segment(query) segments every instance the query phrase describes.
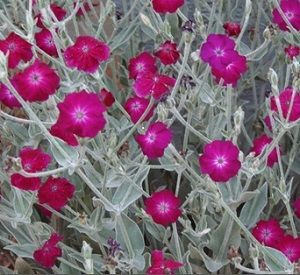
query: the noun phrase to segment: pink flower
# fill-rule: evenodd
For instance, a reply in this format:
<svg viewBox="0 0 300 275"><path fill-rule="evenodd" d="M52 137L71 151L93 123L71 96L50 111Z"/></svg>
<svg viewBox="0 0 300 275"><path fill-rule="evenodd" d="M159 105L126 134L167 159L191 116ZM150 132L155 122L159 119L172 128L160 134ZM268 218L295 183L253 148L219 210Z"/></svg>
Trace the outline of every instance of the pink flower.
<svg viewBox="0 0 300 275"><path fill-rule="evenodd" d="M233 40L227 36L222 34L210 34L207 38L206 42L202 44L200 51L200 56L203 61L207 63L211 66L215 68L215 67L220 69L226 65L230 60L234 60L236 57L237 52L234 50L235 46L235 44L234 40Z"/></svg>
<svg viewBox="0 0 300 275"><path fill-rule="evenodd" d="M140 75L141 75L149 73L156 73L157 69L156 64L156 59L150 54L146 52L143 52L137 56L130 59L128 68L129 72L129 78L135 79Z"/></svg>
<svg viewBox="0 0 300 275"><path fill-rule="evenodd" d="M279 97L280 105L282 110L282 114L285 119L287 119L289 112L290 107L291 111L289 116L288 121L291 122L298 120L300 117L300 96L299 92L295 91L293 91L293 89L288 87L280 93ZM275 112L279 113L279 111L276 104L275 96L271 96L271 110L275 111ZM292 102L292 98L293 100L293 104L291 104ZM294 94L294 99L293 96L293 92Z"/></svg>
<svg viewBox="0 0 300 275"><path fill-rule="evenodd" d="M217 182L225 182L232 178L232 177L236 176L241 166L241 164L238 158L239 156L239 148L230 141L215 140L204 146L203 153L199 158L200 168L201 172L209 175L211 179Z"/></svg>
<svg viewBox="0 0 300 275"><path fill-rule="evenodd" d="M271 143L273 139L269 137L265 134L264 134L259 137L256 138L253 142L253 146L250 151L255 153L255 156L259 156L265 148L266 147ZM277 152L275 147L270 154L268 156L267 161L267 165L268 167L272 167L274 164L278 162L278 157Z"/></svg>
<svg viewBox="0 0 300 275"><path fill-rule="evenodd" d="M275 248L279 241L280 242L281 242L284 235L284 232L280 225L278 221L274 219L269 219L271 220L260 220L253 229L252 232L253 236L261 243L267 246Z"/></svg>
<svg viewBox="0 0 300 275"><path fill-rule="evenodd" d="M40 204L47 204L54 209L58 211L62 209L69 201L72 198L75 191L75 186L68 181L67 179L63 178L53 178L51 175L43 185L42 185L38 191L38 200Z"/></svg>
<svg viewBox="0 0 300 275"><path fill-rule="evenodd" d="M276 245L276 249L277 249L283 253L290 261L295 263L296 261L297 263L300 258L300 239L298 238L293 238L293 237L289 235L286 235L280 239Z"/></svg>
<svg viewBox="0 0 300 275"><path fill-rule="evenodd" d="M168 94L175 84L176 80L173 78L166 75L147 73L149 74L144 74L138 77L135 81L133 85L133 87L135 94L139 97L145 97L151 95L157 100L161 99L164 96Z"/></svg>
<svg viewBox="0 0 300 275"><path fill-rule="evenodd" d="M46 64L36 59L35 62L24 70L24 71L16 75L13 80L14 80L16 85L16 89L22 97L26 100L30 102L40 101L44 101L48 99L50 95L54 94L59 87L60 79L56 72Z"/></svg>
<svg viewBox="0 0 300 275"><path fill-rule="evenodd" d="M102 103L107 107L111 107L115 101L115 99L112 93L107 90L104 88L100 90L99 97Z"/></svg>
<svg viewBox="0 0 300 275"><path fill-rule="evenodd" d="M56 233L52 233L49 239L45 242L43 246L36 250L35 250L33 254L34 260L43 266L47 268L50 268L54 266L57 259L57 258L62 256L62 250L57 245L58 242L62 240L62 237Z"/></svg>
<svg viewBox="0 0 300 275"><path fill-rule="evenodd" d="M177 197L169 190L164 190L157 192L153 193L149 198L145 199L145 204L146 210L145 208L146 213L150 215L155 223L160 224L164 226L168 226L168 225L177 221L182 212L180 211L181 200Z"/></svg>
<svg viewBox="0 0 300 275"><path fill-rule="evenodd" d="M295 215L300 219L300 197L298 197L294 202L293 206L294 208Z"/></svg>
<svg viewBox="0 0 300 275"><path fill-rule="evenodd" d="M135 138L137 142L140 146L144 155L145 155L150 159L155 159L163 156L164 155L164 151L168 146L171 142L172 138L172 133L168 127L164 123L160 122L156 122L152 124L151 124L144 135L140 134L136 134Z"/></svg>
<svg viewBox="0 0 300 275"><path fill-rule="evenodd" d="M133 123L136 123L140 118L143 114L147 108L150 102L150 99L140 98L136 96L128 99L127 100L125 103L124 107L127 112L130 116L131 119ZM154 105L150 110L146 117L145 117L144 121L146 121L150 119L153 115L154 107Z"/></svg>
<svg viewBox="0 0 300 275"><path fill-rule="evenodd" d="M66 96L63 102L59 103L57 106L60 112L58 120L55 125L53 125L51 129L51 133L61 138L71 145L74 145L76 142L74 135L81 137L88 137L92 138L96 136L104 127L106 123L103 113L105 112L105 108L96 93L89 93L83 90L83 91L71 93Z"/></svg>
<svg viewBox="0 0 300 275"><path fill-rule="evenodd" d="M286 17L289 21L292 26L297 30L300 30L300 2L296 0L281 0L280 2L280 6ZM289 29L287 25L281 16L278 10L279 9L274 9L273 12L273 22L277 24L281 30L285 31L289 31Z"/></svg>
<svg viewBox="0 0 300 275"><path fill-rule="evenodd" d="M50 7L51 10L55 16L58 21L62 21L66 15L67 14L66 10L65 10L61 7L55 4L51 4ZM39 14L35 17L38 18L37 22L37 26L41 28L43 28L45 27L42 21L42 19L43 19L41 14ZM51 19L50 15L49 16Z"/></svg>
<svg viewBox="0 0 300 275"><path fill-rule="evenodd" d="M172 42L168 40L161 44L158 49L154 54L159 58L161 62L165 65L175 64L178 60L180 56L180 54L177 48L177 47L176 43L172 43Z"/></svg>
<svg viewBox="0 0 300 275"><path fill-rule="evenodd" d="M175 274L175 271L179 268L183 266L183 263L178 262L173 260L168 260L164 259L163 251L159 250L153 250L151 254L151 265L147 270L146 274Z"/></svg>
<svg viewBox="0 0 300 275"><path fill-rule="evenodd" d="M8 88L7 86L2 83L0 83L0 101L6 106L12 109L15 107L19 108L22 106L19 102L11 92Z"/></svg>
<svg viewBox="0 0 300 275"><path fill-rule="evenodd" d="M289 45L289 46L284 49L285 52L287 56L291 59L293 59L293 58L298 56L299 54L300 56L300 47L296 46Z"/></svg>
<svg viewBox="0 0 300 275"><path fill-rule="evenodd" d="M233 22L228 21L223 24L223 27L227 35L228 34L230 36L238 36L240 33L241 32L241 28L239 23Z"/></svg>
<svg viewBox="0 0 300 275"><path fill-rule="evenodd" d="M40 32L35 34L35 39L38 47L48 54L53 57L58 57L58 54L57 49L53 40L53 38L51 32L47 29L43 28Z"/></svg>
<svg viewBox="0 0 300 275"><path fill-rule="evenodd" d="M65 51L64 56L66 64L69 68L76 68L81 71L88 73L92 73L96 72L98 68L101 63L108 60L110 55L110 50L108 46L103 42L91 36L79 36L76 40L74 45L68 47Z"/></svg>
<svg viewBox="0 0 300 275"><path fill-rule="evenodd" d="M185 0L152 0L153 9L157 12L160 13L167 13L167 12L171 13L175 13L179 7L180 8L183 4L184 5Z"/></svg>
<svg viewBox="0 0 300 275"><path fill-rule="evenodd" d="M31 178L29 177L25 177L19 174L15 173L13 174L12 174L10 178L11 182L11 185L19 189L29 191L35 191L39 189L41 184L41 179L36 177Z"/></svg>
<svg viewBox="0 0 300 275"><path fill-rule="evenodd" d="M8 59L8 68L14 69L12 68L14 68L19 64L21 60L25 62L27 62L31 60L33 56L32 49L31 50L32 45L22 38L13 32L12 31L4 40L0 40L0 51L2 51L5 55L9 50Z"/></svg>

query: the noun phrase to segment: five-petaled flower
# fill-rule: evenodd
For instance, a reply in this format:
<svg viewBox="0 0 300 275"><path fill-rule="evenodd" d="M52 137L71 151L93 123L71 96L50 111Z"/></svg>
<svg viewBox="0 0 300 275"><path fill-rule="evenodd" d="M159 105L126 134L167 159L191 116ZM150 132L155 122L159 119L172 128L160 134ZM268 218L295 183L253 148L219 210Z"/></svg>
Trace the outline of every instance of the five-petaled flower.
<svg viewBox="0 0 300 275"><path fill-rule="evenodd" d="M129 72L129 78L136 79L138 76L149 73L153 73L153 74L157 72L156 59L150 54L146 52L143 52L138 55L130 59L129 62L128 68Z"/></svg>
<svg viewBox="0 0 300 275"><path fill-rule="evenodd" d="M168 65L175 64L178 60L180 56L180 53L178 49L177 48L177 44L172 42L169 39L159 46L159 48L154 52L155 56L159 58L161 62L165 65Z"/></svg>

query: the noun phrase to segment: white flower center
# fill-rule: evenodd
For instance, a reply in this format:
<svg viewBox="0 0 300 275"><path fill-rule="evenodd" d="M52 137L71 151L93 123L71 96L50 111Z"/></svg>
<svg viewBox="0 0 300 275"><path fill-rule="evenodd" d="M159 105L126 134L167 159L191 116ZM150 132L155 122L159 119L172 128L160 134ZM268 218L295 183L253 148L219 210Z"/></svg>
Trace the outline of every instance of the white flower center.
<svg viewBox="0 0 300 275"><path fill-rule="evenodd" d="M31 81L35 84L39 84L41 81L41 75L39 73L35 72L33 72L30 76Z"/></svg>
<svg viewBox="0 0 300 275"><path fill-rule="evenodd" d="M13 51L16 50L17 47L15 43L13 42L12 42L8 44L8 49L9 51Z"/></svg>
<svg viewBox="0 0 300 275"><path fill-rule="evenodd" d="M82 48L82 50L85 54L86 53L89 51L89 47L86 45L85 44Z"/></svg>
<svg viewBox="0 0 300 275"><path fill-rule="evenodd" d="M285 14L287 18L287 19L291 20L294 16L294 13L290 11L287 11Z"/></svg>
<svg viewBox="0 0 300 275"><path fill-rule="evenodd" d="M164 214L168 212L170 208L169 204L168 203L163 201L164 202L161 202L158 206L158 210L159 212Z"/></svg>
<svg viewBox="0 0 300 275"><path fill-rule="evenodd" d="M58 186L55 184L51 186L51 190L52 192L56 192L58 190Z"/></svg>
<svg viewBox="0 0 300 275"><path fill-rule="evenodd" d="M215 52L216 56L223 56L224 54L224 50L220 49L221 48L216 48L214 52Z"/></svg>
<svg viewBox="0 0 300 275"><path fill-rule="evenodd" d="M145 68L144 64L142 63L137 63L136 66L136 70L140 72L143 72Z"/></svg>
<svg viewBox="0 0 300 275"><path fill-rule="evenodd" d="M214 163L217 167L222 168L227 165L227 162L224 156L218 156L214 161Z"/></svg>
<svg viewBox="0 0 300 275"><path fill-rule="evenodd" d="M152 133L148 133L147 138L146 136L146 141L149 143L154 143L156 139L156 134Z"/></svg>
<svg viewBox="0 0 300 275"><path fill-rule="evenodd" d="M136 111L140 110L141 106L142 105L138 102L134 102L131 107L132 109L132 110Z"/></svg>
<svg viewBox="0 0 300 275"><path fill-rule="evenodd" d="M78 108L74 110L73 115L73 116L77 123L78 122L80 123L85 121L86 119L86 111L80 108Z"/></svg>

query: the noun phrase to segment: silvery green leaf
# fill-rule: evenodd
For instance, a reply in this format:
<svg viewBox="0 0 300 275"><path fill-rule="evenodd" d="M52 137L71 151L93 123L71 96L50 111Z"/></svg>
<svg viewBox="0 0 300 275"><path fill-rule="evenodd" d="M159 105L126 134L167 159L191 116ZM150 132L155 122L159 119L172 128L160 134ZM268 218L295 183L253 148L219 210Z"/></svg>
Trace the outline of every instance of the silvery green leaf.
<svg viewBox="0 0 300 275"><path fill-rule="evenodd" d="M0 266L0 274L12 274L12 270L6 267L2 266Z"/></svg>
<svg viewBox="0 0 300 275"><path fill-rule="evenodd" d="M31 123L29 126L28 131L29 137L32 138L33 138L39 135L42 135L43 132L42 131L38 125L34 123Z"/></svg>
<svg viewBox="0 0 300 275"><path fill-rule="evenodd" d="M270 247L265 247L264 246L263 251L265 262L269 269L274 272L279 272L277 271L284 273L288 271L289 271L288 274L292 274L293 272L293 267L292 263L288 260L284 254L278 250Z"/></svg>
<svg viewBox="0 0 300 275"><path fill-rule="evenodd" d="M143 255L137 255L133 258L132 262L133 266L139 271L142 271L145 267L145 259Z"/></svg>
<svg viewBox="0 0 300 275"><path fill-rule="evenodd" d="M134 34L138 28L139 27L139 23L137 20L136 24L131 24L126 28L122 31L119 32L113 39L110 45L111 51L113 51L119 48L127 42Z"/></svg>
<svg viewBox="0 0 300 275"><path fill-rule="evenodd" d="M74 162L78 161L79 156L78 149L77 151L76 147L70 146L65 143L64 142L57 139L56 140L58 144L63 150L65 152L66 152L67 157L62 154L55 145L52 144L50 145L52 154L54 158L60 165L64 167L69 166L71 162L76 163Z"/></svg>
<svg viewBox="0 0 300 275"><path fill-rule="evenodd" d="M259 193L251 200L245 203L243 207L240 215L240 219L242 223L249 228L251 228L257 221L264 208L267 204L268 194L268 186L266 182L259 190Z"/></svg>
<svg viewBox="0 0 300 275"><path fill-rule="evenodd" d="M291 166L291 170L299 175L300 175L300 155L297 155L294 160ZM281 158L284 163L288 165L289 161L289 157L287 156L282 156Z"/></svg>
<svg viewBox="0 0 300 275"><path fill-rule="evenodd" d="M17 245L19 244L13 245L8 245L4 247L4 249L9 250L16 254L18 256L24 258L32 258L33 256L33 252L38 248L38 244L26 243L28 244Z"/></svg>
<svg viewBox="0 0 300 275"><path fill-rule="evenodd" d="M15 145L19 146L24 143L24 141L28 140L29 137L28 134L27 128L23 126L19 123L12 122L10 121L6 121L4 124L5 129L15 137L11 140L11 141L15 143Z"/></svg>
<svg viewBox="0 0 300 275"><path fill-rule="evenodd" d="M165 229L162 225L156 224L151 221L147 220L145 220L146 229L151 235L153 237L159 241L162 241L164 238L166 229L165 231Z"/></svg>
<svg viewBox="0 0 300 275"><path fill-rule="evenodd" d="M247 45L241 41L239 41L239 43L237 47L238 52L243 55L245 55L251 52L251 50L248 45Z"/></svg>
<svg viewBox="0 0 300 275"><path fill-rule="evenodd" d="M213 91L210 86L206 83L205 82L201 82L201 84L199 84L199 99L204 103L208 104L212 104L214 96Z"/></svg>

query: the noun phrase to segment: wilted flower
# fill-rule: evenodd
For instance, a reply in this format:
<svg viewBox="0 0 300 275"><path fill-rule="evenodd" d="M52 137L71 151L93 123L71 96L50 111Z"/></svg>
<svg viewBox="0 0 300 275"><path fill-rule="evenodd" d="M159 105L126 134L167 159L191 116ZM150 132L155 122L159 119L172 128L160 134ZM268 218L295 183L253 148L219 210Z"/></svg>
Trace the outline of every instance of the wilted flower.
<svg viewBox="0 0 300 275"><path fill-rule="evenodd" d="M152 0L153 9L157 12L160 13L175 13L179 7L180 8L183 4L184 6L184 0L163 0Z"/></svg>
<svg viewBox="0 0 300 275"><path fill-rule="evenodd" d="M62 240L62 236L61 236L56 233L52 233L49 239L45 242L43 246L36 250L35 250L33 254L34 260L43 266L47 268L50 268L54 266L57 259L57 258L62 256L62 249L57 246L58 242Z"/></svg>
<svg viewBox="0 0 300 275"><path fill-rule="evenodd" d="M119 243L114 239L111 237L109 237L107 241L108 247L109 245L108 250L108 252L109 256L114 257L115 257L116 253L122 250L120 246L120 243Z"/></svg>
<svg viewBox="0 0 300 275"><path fill-rule="evenodd" d="M156 64L156 59L150 54L146 52L142 52L142 53L130 59L129 62L128 68L129 72L129 78L135 79L140 75L146 74L149 73L156 73L157 69Z"/></svg>
<svg viewBox="0 0 300 275"><path fill-rule="evenodd" d="M179 50L177 48L177 44L172 42L168 40L159 46L159 47L157 51L154 52L155 56L159 58L161 62L165 65L175 64L178 60L180 56Z"/></svg>
<svg viewBox="0 0 300 275"><path fill-rule="evenodd" d="M0 101L6 106L12 109L13 108L15 107L20 108L22 106L19 102L11 92L8 88L7 86L2 83L0 83Z"/></svg>
<svg viewBox="0 0 300 275"><path fill-rule="evenodd" d="M58 57L58 54L56 46L53 40L52 34L51 33L48 29L44 28L41 31L35 34L35 39L38 47L51 56L56 57Z"/></svg>
<svg viewBox="0 0 300 275"><path fill-rule="evenodd" d="M136 123L140 118L143 114L147 108L150 102L150 100L145 98L141 98L136 96L134 97L128 98L124 106L125 109L129 115L133 123ZM149 111L144 120L145 121L149 120L153 115L154 105Z"/></svg>
<svg viewBox="0 0 300 275"><path fill-rule="evenodd" d="M58 21L62 21L66 15L67 14L66 10L65 10L61 7L55 4L51 4L50 7L51 10L55 16ZM37 26L41 28L43 28L45 27L42 21L43 18L41 14L40 13L35 17L38 18L37 22Z"/></svg>
<svg viewBox="0 0 300 275"><path fill-rule="evenodd" d="M296 261L297 263L300 258L300 240L297 236L297 238L293 238L293 237L289 235L285 235L278 241L275 248L281 251L290 261L295 263Z"/></svg>
<svg viewBox="0 0 300 275"><path fill-rule="evenodd" d="M204 146L203 153L199 158L200 168L201 172L209 175L211 179L217 182L225 182L232 178L232 177L236 176L241 166L241 164L238 158L239 156L239 148L230 141L215 140Z"/></svg>
<svg viewBox="0 0 300 275"><path fill-rule="evenodd" d="M289 46L284 49L285 52L287 56L291 59L293 59L293 58L298 56L299 54L300 56L300 47L296 46L289 45Z"/></svg>
<svg viewBox="0 0 300 275"><path fill-rule="evenodd" d="M66 205L73 196L73 195L75 191L75 186L68 181L67 179L63 178L54 178L50 176L47 180L40 188L38 191L38 200L40 204L46 204L58 211Z"/></svg>
<svg viewBox="0 0 300 275"><path fill-rule="evenodd" d="M176 270L184 265L183 263L172 260L168 260L164 259L164 256L163 251L159 250L153 250L151 254L151 266L148 268L146 273L149 274L175 274L175 272Z"/></svg>
<svg viewBox="0 0 300 275"><path fill-rule="evenodd" d="M16 75L13 79L14 83L15 83L15 87L19 94L26 100L30 102L43 101L47 100L50 95L54 94L59 87L60 79L55 70L51 68L46 64L36 59L35 62L24 70L24 71Z"/></svg>
<svg viewBox="0 0 300 275"><path fill-rule="evenodd" d="M144 135L140 134L138 134L134 137L140 146L144 155L145 155L150 159L155 159L163 156L165 150L171 142L172 138L172 133L170 129L164 123L160 122L156 122L152 124L151 124Z"/></svg>
<svg viewBox="0 0 300 275"><path fill-rule="evenodd" d="M74 45L68 47L65 51L64 56L66 64L69 68L76 68L81 71L88 73L92 73L96 72L100 64L108 60L110 55L110 50L108 46L103 42L91 36L79 36L76 40Z"/></svg>
<svg viewBox="0 0 300 275"><path fill-rule="evenodd" d="M274 219L269 219L271 220L260 220L253 229L252 232L253 236L261 243L267 246L273 247L273 248L280 242L282 242L282 239L284 235L284 232L280 225L278 221Z"/></svg>
<svg viewBox="0 0 300 275"><path fill-rule="evenodd" d="M115 101L115 99L112 93L104 88L100 90L99 97L102 103L107 107L111 107Z"/></svg>
<svg viewBox="0 0 300 275"><path fill-rule="evenodd" d="M181 200L173 194L173 192L169 190L164 190L157 192L153 193L149 198L145 199L145 204L146 210L145 208L146 213L150 215L155 223L160 224L164 226L167 226L172 223L176 222L181 214L180 206L181 204Z"/></svg>
<svg viewBox="0 0 300 275"><path fill-rule="evenodd" d="M27 62L31 60L33 56L32 49L32 45L18 35L16 33L12 32L4 40L0 40L0 51L2 51L5 55L9 50L8 59L8 68L14 69L20 62L21 61Z"/></svg>
<svg viewBox="0 0 300 275"><path fill-rule="evenodd" d="M297 0L281 0L280 3L280 7L289 21L292 26L297 30L300 30L300 2ZM274 22L278 25L281 30L285 31L289 31L288 25L286 24L284 20L281 16L278 10L279 9L274 9L273 12L273 22Z"/></svg>
<svg viewBox="0 0 300 275"><path fill-rule="evenodd" d="M235 22L232 22L228 21L223 24L223 27L226 33L230 36L238 36L240 34L241 30L240 24Z"/></svg>
<svg viewBox="0 0 300 275"><path fill-rule="evenodd" d="M253 146L250 151L255 153L255 156L259 156L265 148L266 147L271 143L273 139L265 134L264 134L259 137L256 138L253 142ZM269 154L267 158L267 165L268 167L272 167L274 164L278 162L278 155L275 147Z"/></svg>

